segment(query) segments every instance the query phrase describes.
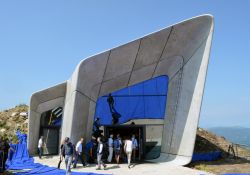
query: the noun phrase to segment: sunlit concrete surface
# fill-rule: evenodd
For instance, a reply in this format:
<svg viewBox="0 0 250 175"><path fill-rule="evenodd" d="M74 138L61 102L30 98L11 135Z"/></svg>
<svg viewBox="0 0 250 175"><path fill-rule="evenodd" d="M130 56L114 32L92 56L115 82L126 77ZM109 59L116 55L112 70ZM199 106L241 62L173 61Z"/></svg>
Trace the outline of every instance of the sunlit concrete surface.
<svg viewBox="0 0 250 175"><path fill-rule="evenodd" d="M96 104L98 97L109 93L161 75L165 75L169 76L168 94L161 148L161 157L152 161L157 162L165 162L176 165L187 165L191 160L193 152L202 99L206 76L213 31L213 17L209 15L202 15L179 23L140 38L125 44L90 57L80 62L76 68L70 79L63 83L47 89L34 93L31 98L30 103L29 125L28 146L31 153L36 152L38 139L41 113L57 106L62 106L64 109L61 139L68 135L74 143L84 133L84 138L90 139L93 124L93 120Z"/></svg>
<svg viewBox="0 0 250 175"><path fill-rule="evenodd" d="M142 164L133 164L134 166L130 169L128 169L127 164L120 164L118 168L116 164L107 164L107 170L96 170L96 167L97 168L95 164L91 164L89 167L83 168L81 164L78 164L77 168L73 169L72 170L72 171L79 172L90 172L107 174L120 175L213 175L212 173L196 170L185 167L163 163L144 163ZM55 156L51 157L48 157L41 160L37 157L35 157L35 162L40 163L54 167L57 167L57 164L59 160L59 156ZM65 169L65 164L63 161L61 164L61 169Z"/></svg>

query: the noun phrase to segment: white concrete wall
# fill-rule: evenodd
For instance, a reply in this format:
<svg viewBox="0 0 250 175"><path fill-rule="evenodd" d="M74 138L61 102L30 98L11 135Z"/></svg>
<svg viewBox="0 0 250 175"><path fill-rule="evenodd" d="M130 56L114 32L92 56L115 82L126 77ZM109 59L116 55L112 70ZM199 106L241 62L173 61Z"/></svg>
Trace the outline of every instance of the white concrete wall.
<svg viewBox="0 0 250 175"><path fill-rule="evenodd" d="M30 101L29 116L28 121L29 119L28 126L28 147L29 151L31 154L35 154L37 152L37 148L39 136L40 126L40 122L41 114L46 111L50 110L56 107L62 106L63 107L64 106L64 102L66 90L66 83L62 83L53 87L37 92L33 94L32 95Z"/></svg>
<svg viewBox="0 0 250 175"><path fill-rule="evenodd" d="M75 143L82 135L90 139L96 102L99 97L109 93L161 75L167 75L169 79L168 95L164 125L164 130L162 140L162 152L161 157L155 161L166 161L183 165L189 163L192 155L195 139L201 104L206 74L213 30L213 18L208 15L205 15L187 20L138 39L123 45L104 52L88 58L83 61L78 65L71 78L65 84L66 95L64 109L64 115L62 129L62 138L69 136ZM33 100L31 104L36 106L41 102ZM34 112L34 116L40 115ZM30 125L33 125L31 121Z"/></svg>

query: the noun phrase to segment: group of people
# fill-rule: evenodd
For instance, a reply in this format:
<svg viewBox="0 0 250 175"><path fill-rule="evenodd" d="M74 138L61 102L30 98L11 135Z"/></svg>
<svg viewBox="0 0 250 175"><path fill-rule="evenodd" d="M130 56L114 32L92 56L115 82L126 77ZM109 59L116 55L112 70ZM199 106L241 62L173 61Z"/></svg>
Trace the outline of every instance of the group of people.
<svg viewBox="0 0 250 175"><path fill-rule="evenodd" d="M113 156L113 152L115 155L115 160L118 166L119 166L120 157L122 153L126 154L127 158L128 166L129 169L131 166L131 157L133 154L133 160L135 161L136 150L138 149L138 142L134 135L133 134L131 138L129 137L128 137L123 140L121 139L120 134L117 134L115 140L113 135L112 133L109 137L108 142L108 151L109 153L107 161L110 162L112 162ZM123 146L123 150L122 148Z"/></svg>
<svg viewBox="0 0 250 175"><path fill-rule="evenodd" d="M97 162L97 170L101 170L101 165L105 170L107 166L104 162L112 163L113 157L119 167L119 163L121 154L127 156L128 168L131 168L131 156L133 155L135 161L135 156L138 145L137 140L133 134L132 137L127 137L123 141L118 133L115 139L112 133L107 140L102 136L98 136L97 138L93 136L91 140L84 145L84 137L80 138L76 145L71 142L69 137L66 137L61 144L60 149L60 159L58 164L58 168L60 168L61 162L64 160L66 168L66 174L70 174L71 170L71 167L76 168L79 159L82 164L84 168L91 163ZM43 140L43 136L41 136L38 142L38 148L39 158L42 158L44 142ZM106 161L103 160L107 157Z"/></svg>

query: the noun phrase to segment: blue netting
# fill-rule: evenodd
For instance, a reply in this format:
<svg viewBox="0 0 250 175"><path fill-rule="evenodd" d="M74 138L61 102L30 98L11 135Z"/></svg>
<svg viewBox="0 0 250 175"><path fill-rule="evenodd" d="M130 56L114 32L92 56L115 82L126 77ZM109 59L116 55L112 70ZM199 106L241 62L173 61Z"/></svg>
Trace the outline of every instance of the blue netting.
<svg viewBox="0 0 250 175"><path fill-rule="evenodd" d="M10 144L11 148L15 150L15 152L10 152L8 156L8 159L6 163L6 166L8 170L28 170L24 172L12 173L15 175L29 175L33 174L42 175L64 175L66 174L65 170L61 170L54 167L50 167L39 163L34 163L34 158L30 157L27 149L27 135L23 134L19 131L17 131L16 135L17 135L19 142L18 144ZM97 175L99 174L88 172L73 172L70 174L75 175Z"/></svg>
<svg viewBox="0 0 250 175"><path fill-rule="evenodd" d="M119 113L120 115L119 123L123 123L128 121L132 119L164 119L167 95L168 85L168 76L160 76L155 78L148 80L130 87L119 90L112 93L112 96L114 100L114 106L115 112ZM112 115L110 109L109 103L107 102L108 98L108 94L107 96L100 97L97 102L95 114L95 118L100 118L100 124L103 125L112 124Z"/></svg>
<svg viewBox="0 0 250 175"><path fill-rule="evenodd" d="M215 152L203 153L194 153L192 157L192 162L201 161L212 161L216 160L220 158L222 153L220 152L222 151L213 151Z"/></svg>

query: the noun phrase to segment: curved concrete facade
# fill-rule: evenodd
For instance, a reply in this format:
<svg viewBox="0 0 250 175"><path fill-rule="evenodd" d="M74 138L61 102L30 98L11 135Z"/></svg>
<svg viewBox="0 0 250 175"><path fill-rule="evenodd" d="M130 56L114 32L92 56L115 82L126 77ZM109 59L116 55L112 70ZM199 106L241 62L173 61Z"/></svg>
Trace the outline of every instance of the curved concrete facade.
<svg viewBox="0 0 250 175"><path fill-rule="evenodd" d="M191 160L193 152L203 93L206 76L213 31L213 17L209 15L203 15L182 22L148 35L128 43L88 58L79 63L72 76L67 82L61 84L33 94L31 98L30 107L28 145L30 152L35 152L38 140L41 113L58 106L64 107L62 130L62 138L69 136L75 143L79 137L83 135L89 140L91 134L96 103L98 97L109 93L135 84L161 75L167 75L169 79L168 94L165 119L164 120L164 130L162 138L161 155L158 159L152 160L158 162L166 162L181 165L188 164Z"/></svg>

